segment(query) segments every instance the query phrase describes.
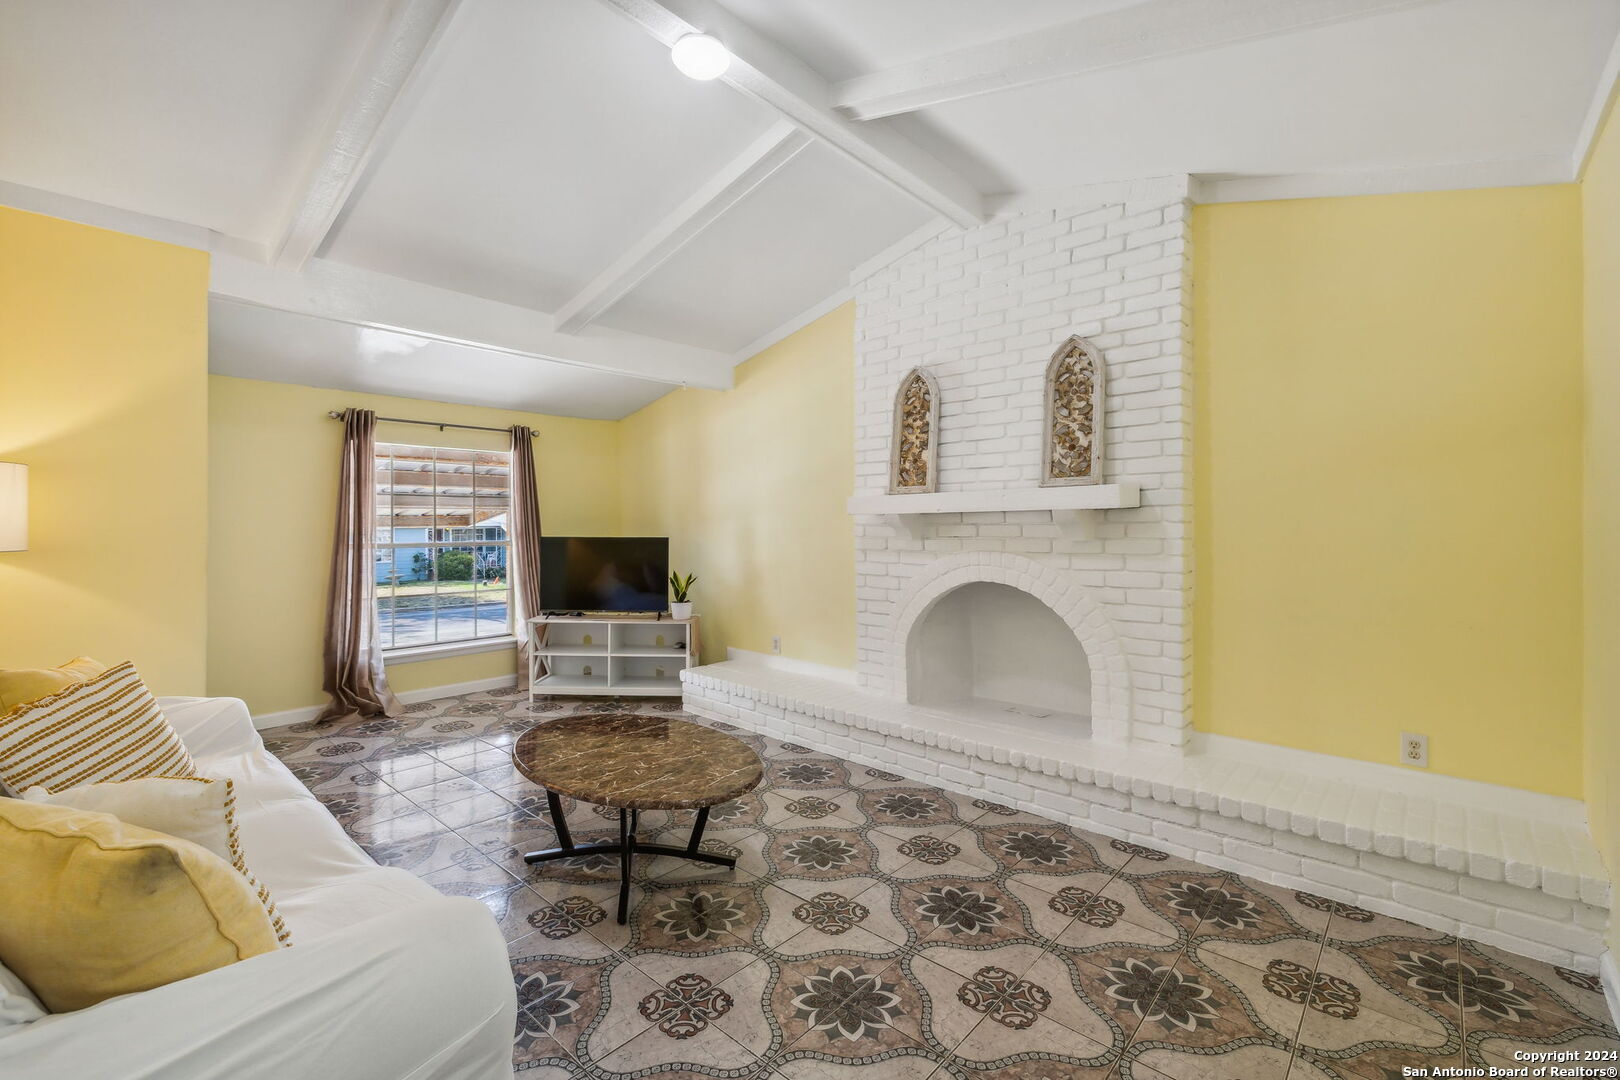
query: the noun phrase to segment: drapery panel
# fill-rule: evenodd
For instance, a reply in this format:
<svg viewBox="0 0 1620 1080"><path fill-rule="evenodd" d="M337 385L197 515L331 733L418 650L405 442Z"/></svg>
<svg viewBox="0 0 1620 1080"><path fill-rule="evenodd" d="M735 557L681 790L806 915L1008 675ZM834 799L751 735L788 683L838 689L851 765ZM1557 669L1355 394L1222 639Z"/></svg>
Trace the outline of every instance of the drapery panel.
<svg viewBox="0 0 1620 1080"><path fill-rule="evenodd" d="M540 614L540 553L541 531L533 450L533 431L526 427L515 424L511 429L511 499L510 522L511 600L513 615L513 630L519 642L518 680L520 686L528 686L530 672L530 637L527 620ZM542 659L539 674L546 673Z"/></svg>
<svg viewBox="0 0 1620 1080"><path fill-rule="evenodd" d="M404 707L388 687L380 643L376 605L376 554L375 414L368 410L350 409L345 412L337 513L334 534L323 657L323 687L331 701L317 718L318 722L399 714Z"/></svg>

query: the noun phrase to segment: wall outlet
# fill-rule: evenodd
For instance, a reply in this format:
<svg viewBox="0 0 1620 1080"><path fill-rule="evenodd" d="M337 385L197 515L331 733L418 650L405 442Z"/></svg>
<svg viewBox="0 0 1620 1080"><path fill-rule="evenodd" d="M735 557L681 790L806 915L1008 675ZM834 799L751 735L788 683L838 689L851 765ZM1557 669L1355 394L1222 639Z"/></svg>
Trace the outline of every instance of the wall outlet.
<svg viewBox="0 0 1620 1080"><path fill-rule="evenodd" d="M771 640L773 654L781 655L781 638L778 636L773 636Z"/></svg>
<svg viewBox="0 0 1620 1080"><path fill-rule="evenodd" d="M1424 734L1402 733L1400 737L1400 764L1427 769L1429 763L1428 758L1429 747L1428 736Z"/></svg>

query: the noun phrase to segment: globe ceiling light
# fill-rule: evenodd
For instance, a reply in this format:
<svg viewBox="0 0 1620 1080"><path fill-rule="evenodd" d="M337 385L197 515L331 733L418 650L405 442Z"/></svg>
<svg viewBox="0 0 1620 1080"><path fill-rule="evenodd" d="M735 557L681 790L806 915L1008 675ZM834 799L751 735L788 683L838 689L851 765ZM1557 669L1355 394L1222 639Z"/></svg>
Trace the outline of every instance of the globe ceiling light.
<svg viewBox="0 0 1620 1080"><path fill-rule="evenodd" d="M700 33L689 33L676 41L672 47L672 59L677 69L690 78L701 81L713 80L723 74L730 65L731 55L720 41L711 35Z"/></svg>

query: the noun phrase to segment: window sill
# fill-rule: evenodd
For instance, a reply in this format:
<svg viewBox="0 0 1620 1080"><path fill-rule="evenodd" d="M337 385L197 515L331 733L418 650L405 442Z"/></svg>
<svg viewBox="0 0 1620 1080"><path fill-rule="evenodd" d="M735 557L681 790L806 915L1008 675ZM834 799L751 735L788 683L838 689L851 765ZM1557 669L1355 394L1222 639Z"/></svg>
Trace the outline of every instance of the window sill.
<svg viewBox="0 0 1620 1080"><path fill-rule="evenodd" d="M515 648L518 640L511 636L446 643L406 647L384 651L383 656L385 666L394 664L452 657Z"/></svg>

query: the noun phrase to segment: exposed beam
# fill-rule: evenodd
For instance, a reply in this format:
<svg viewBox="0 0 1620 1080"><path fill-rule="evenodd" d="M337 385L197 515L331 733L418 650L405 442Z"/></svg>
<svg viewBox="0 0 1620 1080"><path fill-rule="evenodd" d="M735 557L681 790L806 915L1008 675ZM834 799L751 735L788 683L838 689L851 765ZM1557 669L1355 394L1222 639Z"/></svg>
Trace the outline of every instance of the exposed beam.
<svg viewBox="0 0 1620 1080"><path fill-rule="evenodd" d="M418 82L463 0L395 0L387 19L369 44L350 80L315 159L277 236L272 237L273 261L279 267L293 269L303 266L319 249L365 171L406 93Z"/></svg>
<svg viewBox="0 0 1620 1080"><path fill-rule="evenodd" d="M216 254L212 260L210 294L254 305L446 341L535 356L565 364L673 384L722 389L732 386L733 360L730 354L594 326L578 336L557 333L550 314L481 298L318 258L311 260L302 271L284 270L238 255Z"/></svg>
<svg viewBox="0 0 1620 1080"><path fill-rule="evenodd" d="M833 108L831 84L811 67L713 0L601 0L626 15L667 46L691 31L702 31L720 38L734 58L723 79L781 113L785 117L878 177L960 226L969 227L983 222L982 195L935 157L886 126L857 124Z"/></svg>
<svg viewBox="0 0 1620 1080"><path fill-rule="evenodd" d="M811 138L789 122L778 122L709 180L555 313L557 331L576 334L625 296L634 287L808 145Z"/></svg>
<svg viewBox="0 0 1620 1080"><path fill-rule="evenodd" d="M1100 70L1239 43L1436 2L1432 0L1151 0L1054 27L981 44L847 80L831 88L836 108L858 120L873 120L966 98Z"/></svg>

